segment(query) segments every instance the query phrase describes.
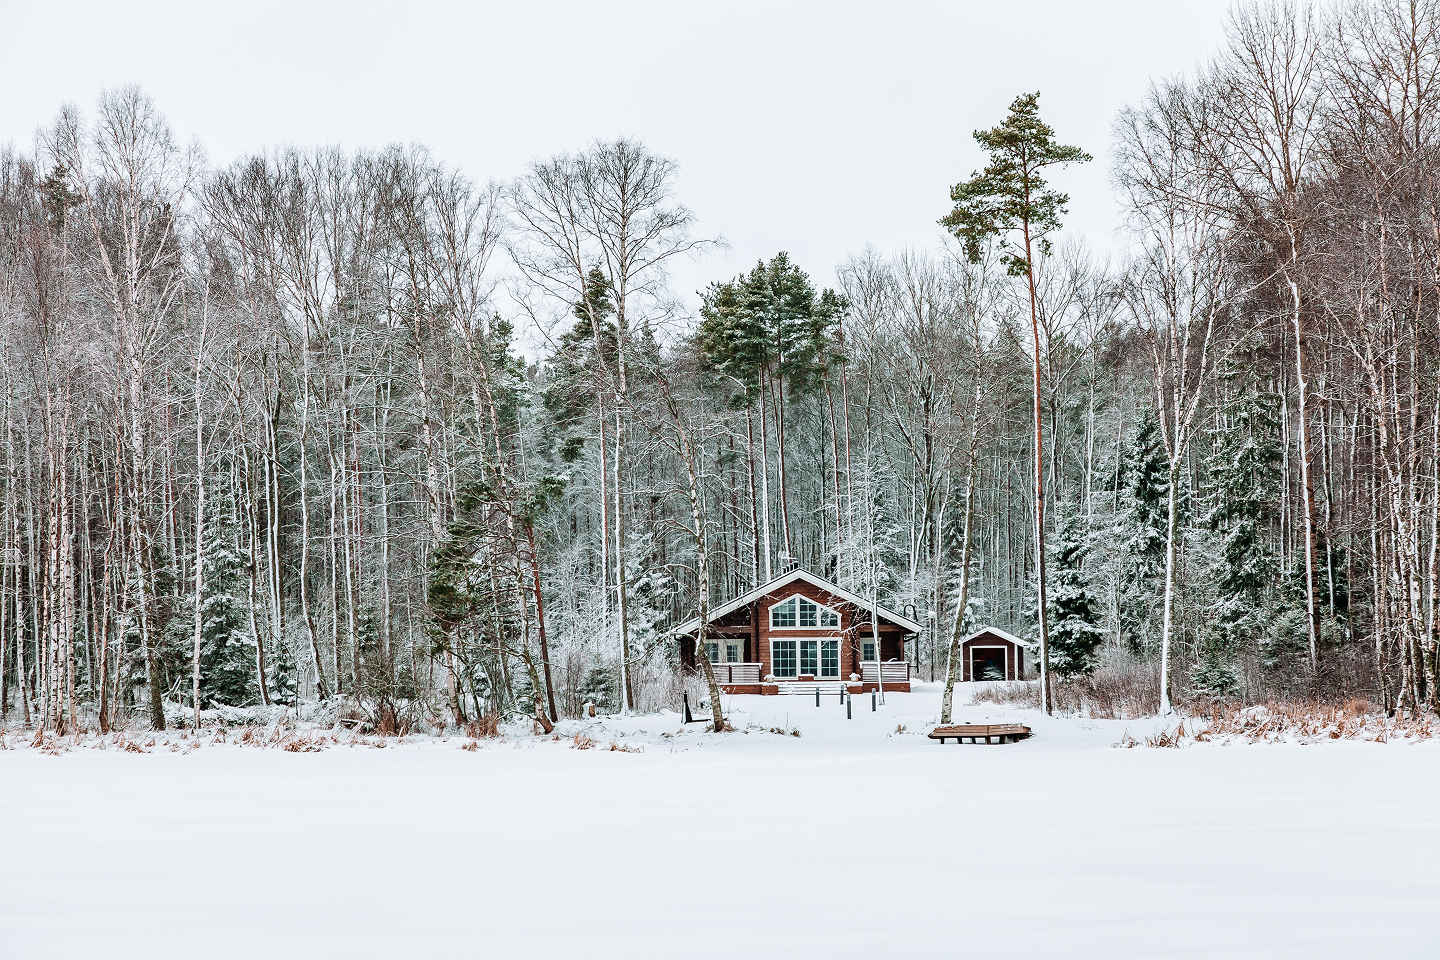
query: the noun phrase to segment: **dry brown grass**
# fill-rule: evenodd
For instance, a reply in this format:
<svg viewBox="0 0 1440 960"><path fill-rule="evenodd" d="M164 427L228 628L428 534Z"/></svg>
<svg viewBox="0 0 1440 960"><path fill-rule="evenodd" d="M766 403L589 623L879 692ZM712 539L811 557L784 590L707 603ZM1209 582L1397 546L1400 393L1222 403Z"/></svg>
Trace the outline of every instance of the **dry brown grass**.
<svg viewBox="0 0 1440 960"><path fill-rule="evenodd" d="M1066 681L1054 680L1052 684L1055 712L1059 714L1104 719L1133 719L1157 714L1159 710L1159 665L1121 662L1099 666L1091 675ZM975 692L974 701L1040 709L1039 680L989 684Z"/></svg>
<svg viewBox="0 0 1440 960"><path fill-rule="evenodd" d="M580 750L588 750L593 749L596 745L595 741L583 732L577 732L574 736L572 744L575 749Z"/></svg>
<svg viewBox="0 0 1440 960"><path fill-rule="evenodd" d="M501 737L501 732L500 728L501 718L499 714L482 714L477 718L466 723L465 728L465 734L473 740L484 739L493 739Z"/></svg>
<svg viewBox="0 0 1440 960"><path fill-rule="evenodd" d="M1176 748L1196 743L1293 743L1312 744L1343 740L1385 743L1394 740L1417 742L1440 736L1440 718L1387 716L1367 700L1350 698L1338 704L1318 702L1272 700L1260 705L1211 704L1207 712L1178 723L1174 730L1164 729L1142 740L1137 740L1127 729L1116 747Z"/></svg>
<svg viewBox="0 0 1440 960"><path fill-rule="evenodd" d="M1243 740L1247 742L1284 741L1312 743L1330 740L1351 740L1386 742L1392 739L1427 740L1440 734L1440 724L1435 717L1412 718L1386 715L1365 700L1351 698L1338 705L1316 702L1270 701L1261 705L1246 707L1216 704L1207 715L1205 728L1192 736L1197 741L1220 740Z"/></svg>

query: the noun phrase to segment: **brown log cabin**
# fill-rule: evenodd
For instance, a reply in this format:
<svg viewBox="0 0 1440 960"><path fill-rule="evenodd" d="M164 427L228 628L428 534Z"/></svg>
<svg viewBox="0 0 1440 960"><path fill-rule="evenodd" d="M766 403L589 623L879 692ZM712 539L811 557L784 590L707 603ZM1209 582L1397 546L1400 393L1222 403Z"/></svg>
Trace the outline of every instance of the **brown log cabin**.
<svg viewBox="0 0 1440 960"><path fill-rule="evenodd" d="M711 662L723 692L734 694L765 694L825 692L869 692L882 684L888 692L909 692L911 677L903 643L923 630L920 624L881 606L874 606L877 630L871 627L872 604L866 599L798 567L712 609L705 633L705 655ZM698 669L696 638L701 621L695 618L676 627L672 634L679 639L683 669Z"/></svg>

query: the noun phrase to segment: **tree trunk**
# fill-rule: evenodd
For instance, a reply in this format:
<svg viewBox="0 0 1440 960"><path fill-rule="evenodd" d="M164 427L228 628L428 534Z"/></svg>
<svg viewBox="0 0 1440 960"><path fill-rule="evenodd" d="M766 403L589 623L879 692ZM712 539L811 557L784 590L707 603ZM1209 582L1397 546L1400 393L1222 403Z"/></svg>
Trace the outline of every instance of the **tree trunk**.
<svg viewBox="0 0 1440 960"><path fill-rule="evenodd" d="M1308 423L1308 382L1305 367L1305 333L1303 328L1301 299L1298 286L1293 278L1286 278L1292 298L1293 331L1295 338L1295 367L1297 386L1297 421L1302 492L1304 551L1307 620L1307 633L1311 671L1318 671L1318 613L1315 596L1315 510ZM1293 267L1296 254L1292 236L1291 259Z"/></svg>
<svg viewBox="0 0 1440 960"><path fill-rule="evenodd" d="M1044 458L1042 424L1043 411L1041 386L1042 362L1030 224L1027 218L1023 223L1028 287L1034 351L1033 380L1034 465L1035 487L1035 530L1037 577L1037 620L1041 651L1040 661L1042 709L1049 715L1053 710L1050 682L1048 619L1046 584L1044 475ZM1028 185L1025 202L1029 203Z"/></svg>
<svg viewBox="0 0 1440 960"><path fill-rule="evenodd" d="M198 731L200 724L201 649L202 643L204 575L203 567L205 556L204 544L205 536L204 514L206 503L204 428L204 420L201 387L203 344L205 333L202 325L201 342L196 351L195 364L195 422L196 490L193 586L194 593L193 614L192 686L193 728Z"/></svg>
<svg viewBox="0 0 1440 960"><path fill-rule="evenodd" d="M545 622L543 594L537 544L533 526L527 523L524 528L529 552L529 563L532 574L539 643L543 667L546 694L551 720L558 720L558 713L556 708Z"/></svg>
<svg viewBox="0 0 1440 960"><path fill-rule="evenodd" d="M1167 503L1167 526L1165 582L1162 625L1161 716L1170 716L1173 712L1170 692L1171 688L1170 673L1175 591L1178 529L1178 500L1179 458L1172 455L1169 466L1169 487ZM1177 443L1177 451L1181 445Z"/></svg>
<svg viewBox="0 0 1440 960"><path fill-rule="evenodd" d="M633 685L630 674L631 662L629 627L627 605L627 576L625 568L625 543L626 521L624 506L621 467L623 461L625 433L618 397L615 413L615 448L614 479L615 511L615 545L617 609L620 631L622 701L627 712L634 709Z"/></svg>
<svg viewBox="0 0 1440 960"><path fill-rule="evenodd" d="M946 682L942 697L941 724L951 723L954 684L957 680L957 672L962 666L959 661L969 588L974 494L978 447L978 418L982 391L977 369L975 401L971 419L971 432L966 474L961 559L961 576L954 628L951 633L947 662Z"/></svg>
<svg viewBox="0 0 1440 960"><path fill-rule="evenodd" d="M760 513L764 582L768 583L773 579L772 564L772 541L770 527L770 504L768 480L768 436L765 397L766 391L762 382L758 391L760 433L761 439L760 477L761 499L761 509Z"/></svg>

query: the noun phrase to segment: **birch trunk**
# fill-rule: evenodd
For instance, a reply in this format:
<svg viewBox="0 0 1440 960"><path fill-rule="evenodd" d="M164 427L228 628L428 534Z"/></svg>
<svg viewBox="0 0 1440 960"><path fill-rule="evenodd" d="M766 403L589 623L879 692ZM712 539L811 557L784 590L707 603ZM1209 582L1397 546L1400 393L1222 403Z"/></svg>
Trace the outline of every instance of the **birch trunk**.
<svg viewBox="0 0 1440 960"><path fill-rule="evenodd" d="M205 533L204 514L206 503L206 463L204 441L204 409L202 399L201 380L205 333L205 327L202 319L200 342L196 350L194 370L196 500L195 513L193 572L194 601L193 606L192 695L193 715L193 729L198 731L200 726L201 649L202 645L204 573L203 567L205 556L204 543Z"/></svg>
<svg viewBox="0 0 1440 960"><path fill-rule="evenodd" d="M960 584L954 626L951 635L947 659L946 681L942 697L941 724L951 723L954 684L957 682L957 673L962 666L959 662L965 614L968 603L974 496L978 449L978 419L982 390L977 370L974 406L972 410L970 439L965 482Z"/></svg>
<svg viewBox="0 0 1440 960"><path fill-rule="evenodd" d="M1170 716L1173 712L1170 692L1171 688L1170 672L1176 578L1177 539L1178 533L1178 498L1179 460L1172 455L1169 466L1169 487L1167 499L1166 561L1162 624L1161 701L1161 716Z"/></svg>

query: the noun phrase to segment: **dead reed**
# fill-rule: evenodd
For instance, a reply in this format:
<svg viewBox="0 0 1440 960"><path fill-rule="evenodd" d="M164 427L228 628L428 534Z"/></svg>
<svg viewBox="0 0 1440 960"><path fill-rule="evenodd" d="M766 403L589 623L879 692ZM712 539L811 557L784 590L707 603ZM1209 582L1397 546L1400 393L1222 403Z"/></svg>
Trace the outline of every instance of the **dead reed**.
<svg viewBox="0 0 1440 960"><path fill-rule="evenodd" d="M1388 716L1363 698L1349 698L1339 704L1316 701L1270 700L1263 704L1244 706L1234 704L1214 703L1171 729L1163 729L1142 740L1137 740L1127 729L1115 747L1177 748L1199 743L1287 743L1314 744L1340 740L1385 743L1392 741L1418 742L1440 736L1440 720L1434 717Z"/></svg>
<svg viewBox="0 0 1440 960"><path fill-rule="evenodd" d="M501 716L497 713L482 714L477 718L466 723L464 728L466 736L473 740L486 739L494 739L502 737L500 728Z"/></svg>
<svg viewBox="0 0 1440 960"><path fill-rule="evenodd" d="M1158 714L1159 665L1124 661L1098 666L1091 675L1052 682L1053 706L1056 714L1101 719L1133 719ZM1041 703L1039 680L984 684L974 695L975 701L1040 709Z"/></svg>

